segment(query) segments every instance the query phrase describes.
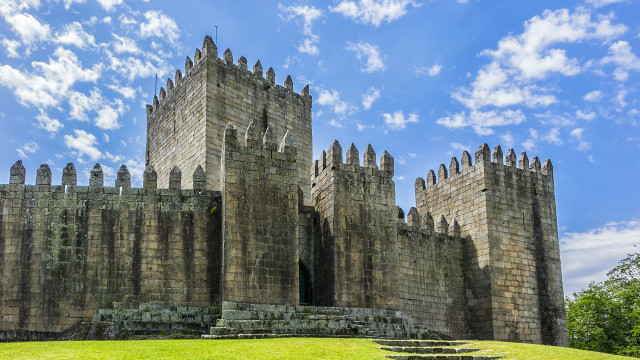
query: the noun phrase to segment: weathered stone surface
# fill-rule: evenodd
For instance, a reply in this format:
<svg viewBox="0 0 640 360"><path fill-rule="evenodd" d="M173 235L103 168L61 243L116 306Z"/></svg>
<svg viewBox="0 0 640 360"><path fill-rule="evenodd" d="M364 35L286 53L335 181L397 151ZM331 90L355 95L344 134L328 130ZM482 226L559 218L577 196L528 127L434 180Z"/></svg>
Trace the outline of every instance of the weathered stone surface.
<svg viewBox="0 0 640 360"><path fill-rule="evenodd" d="M259 60L250 73L244 56L234 65L230 49L218 60L216 44L207 36L201 49L167 85L147 108L147 161L142 188L131 188L131 175L124 165L119 169L114 187L104 185L104 175L99 163L90 171L89 186L77 186L76 168L70 163L63 169L62 186L51 183L51 170L44 164L36 173L36 185L25 185L25 169L20 160L11 168L10 185L0 185L0 339L7 334L19 334L26 339L52 339L84 321L106 322L130 318L146 327L189 318L201 325L209 321L196 308L222 307L223 317L210 331L218 336L256 337L268 335L267 330L280 335L337 335L419 337L436 332L444 336L567 345L566 321L564 312L552 163L522 155L517 168L515 152L509 149L504 166L500 146L491 151L485 143L475 153L475 165L468 151L438 169L415 181L416 204L406 215L395 203L394 158L384 150L378 167L372 145L366 146L361 166L358 151L352 143L343 162L341 145L336 141L312 163L311 99L308 86L295 95L290 76L282 86L276 85L273 68L264 77ZM140 305L165 306L145 311Z"/></svg>

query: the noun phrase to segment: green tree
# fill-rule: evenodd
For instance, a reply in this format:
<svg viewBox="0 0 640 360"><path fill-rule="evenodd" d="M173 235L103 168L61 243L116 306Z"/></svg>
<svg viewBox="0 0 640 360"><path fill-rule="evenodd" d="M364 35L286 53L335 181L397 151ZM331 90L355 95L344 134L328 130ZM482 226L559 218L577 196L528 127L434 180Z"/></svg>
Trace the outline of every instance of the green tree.
<svg viewBox="0 0 640 360"><path fill-rule="evenodd" d="M589 288L566 299L569 346L575 348L636 357L640 357L640 253L630 255L617 266L607 274L608 279L601 283L592 283Z"/></svg>

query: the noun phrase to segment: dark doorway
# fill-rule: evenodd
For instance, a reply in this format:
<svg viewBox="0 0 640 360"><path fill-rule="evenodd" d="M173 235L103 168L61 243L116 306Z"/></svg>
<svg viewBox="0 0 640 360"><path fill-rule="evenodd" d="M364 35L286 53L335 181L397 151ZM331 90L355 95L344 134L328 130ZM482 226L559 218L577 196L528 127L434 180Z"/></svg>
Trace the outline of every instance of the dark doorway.
<svg viewBox="0 0 640 360"><path fill-rule="evenodd" d="M309 273L306 267L299 261L299 299L300 305L312 305L312 290Z"/></svg>

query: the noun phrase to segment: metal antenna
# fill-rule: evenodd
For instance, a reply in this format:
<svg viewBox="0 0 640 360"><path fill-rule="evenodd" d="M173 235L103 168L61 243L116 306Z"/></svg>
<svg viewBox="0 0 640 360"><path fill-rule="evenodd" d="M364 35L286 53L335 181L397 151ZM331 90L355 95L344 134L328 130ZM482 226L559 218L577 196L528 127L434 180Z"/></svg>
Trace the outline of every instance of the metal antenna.
<svg viewBox="0 0 640 360"><path fill-rule="evenodd" d="M155 80L155 85L154 92L154 96L157 96L157 85L158 77L156 73Z"/></svg>
<svg viewBox="0 0 640 360"><path fill-rule="evenodd" d="M216 40L215 42L217 47L218 43L218 35L217 37L218 33L218 26L216 23L215 27L216 29Z"/></svg>

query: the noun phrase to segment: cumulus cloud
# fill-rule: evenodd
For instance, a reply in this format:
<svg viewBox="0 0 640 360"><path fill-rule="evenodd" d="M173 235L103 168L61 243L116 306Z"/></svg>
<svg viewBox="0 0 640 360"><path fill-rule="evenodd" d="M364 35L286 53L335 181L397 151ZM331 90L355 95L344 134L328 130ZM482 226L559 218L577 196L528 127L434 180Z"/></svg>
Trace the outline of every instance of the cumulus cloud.
<svg viewBox="0 0 640 360"><path fill-rule="evenodd" d="M596 118L596 114L594 112L578 110L576 112L576 117L579 119L590 121Z"/></svg>
<svg viewBox="0 0 640 360"><path fill-rule="evenodd" d="M499 41L497 49L485 49L481 54L490 57L493 61L479 70L470 88L463 87L454 92L452 96L470 109L476 109L486 106L503 107L517 105L524 105L530 107L547 106L557 101L555 96L548 93L549 89L538 87L535 82L554 74L572 76L580 73L582 69L577 59L568 57L565 50L554 46L591 40L608 41L622 34L628 29L625 25L611 25L612 15L600 16L593 20L588 9L579 7L571 13L567 8L554 11L545 10L541 16L536 16L525 22L525 31L521 34L508 36Z"/></svg>
<svg viewBox="0 0 640 360"><path fill-rule="evenodd" d="M514 146L515 140L512 134L508 132L509 133L502 134L500 137L502 143L505 147L510 148Z"/></svg>
<svg viewBox="0 0 640 360"><path fill-rule="evenodd" d="M566 296L587 288L591 281L599 282L606 279L606 273L617 265L618 261L624 259L628 254L640 251L636 246L640 237L640 221L627 221L625 222L609 222L600 228L592 229L586 232L580 233L573 232L565 233L560 236L560 253L562 261L563 279Z"/></svg>
<svg viewBox="0 0 640 360"><path fill-rule="evenodd" d="M115 40L112 43L114 51L118 54L127 53L138 54L140 50L134 40L124 36L120 36L114 33L111 33Z"/></svg>
<svg viewBox="0 0 640 360"><path fill-rule="evenodd" d="M367 73L382 72L386 69L384 63L385 56L380 51L377 45L374 45L361 41L358 43L347 42L347 50L355 52L357 58L364 66L360 71Z"/></svg>
<svg viewBox="0 0 640 360"><path fill-rule="evenodd" d="M319 55L319 49L316 44L320 41L320 37L313 33L312 28L313 22L320 18L322 15L322 11L312 6L303 5L297 6L290 6L286 7L279 3L279 9L287 16L279 15L283 21L287 21L300 18L302 21L296 21L296 23L301 24L303 29L302 33L305 37L298 47L298 51L302 53L306 53L310 55Z"/></svg>
<svg viewBox="0 0 640 360"><path fill-rule="evenodd" d="M388 128L394 131L402 130L406 128L407 124L412 123L418 123L419 119L416 113L409 114L406 118L402 110L397 110L393 114L385 113L383 115L384 121Z"/></svg>
<svg viewBox="0 0 640 360"><path fill-rule="evenodd" d="M115 9L116 6L122 4L124 0L97 0L100 5L107 11L111 11Z"/></svg>
<svg viewBox="0 0 640 360"><path fill-rule="evenodd" d="M38 144L34 142L28 142L21 147L17 149L16 150L20 158L29 159L29 156L26 154L34 154L39 148Z"/></svg>
<svg viewBox="0 0 640 360"><path fill-rule="evenodd" d="M584 95L583 100L587 101L588 102L599 102L602 98L603 95L601 91L597 90L594 90Z"/></svg>
<svg viewBox="0 0 640 360"><path fill-rule="evenodd" d="M365 94L362 94L362 103L363 107L365 110L369 110L374 102L378 99L380 98L380 89L378 89L374 87L370 87Z"/></svg>
<svg viewBox="0 0 640 360"><path fill-rule="evenodd" d="M64 26L63 31L59 33L57 31L55 37L54 42L65 45L72 45L78 47L76 48L85 49L87 45L96 46L94 36L86 32L83 27L79 22L74 22Z"/></svg>
<svg viewBox="0 0 640 360"><path fill-rule="evenodd" d="M134 57L121 58L113 55L107 50L107 55L110 61L109 68L121 74L129 81L132 81L138 78L145 77L150 77L157 74L160 77L169 72L169 66L165 60L149 53L143 53L144 60Z"/></svg>
<svg viewBox="0 0 640 360"><path fill-rule="evenodd" d="M378 26L385 21L389 23L400 18L406 14L408 6L419 7L423 5L411 0L366 0L350 1L344 0L334 7L330 6L329 8L331 12L336 12L353 19L360 23Z"/></svg>
<svg viewBox="0 0 640 360"><path fill-rule="evenodd" d="M525 121L526 117L521 110L504 110L500 111L494 110L485 112L474 110L467 115L465 111L456 114L438 119L436 123L444 126L450 129L457 129L469 127L473 128L478 135L489 135L494 133L493 127L516 125Z"/></svg>
<svg viewBox="0 0 640 360"><path fill-rule="evenodd" d="M142 38L157 37L168 40L170 43L174 43L178 40L180 31L174 19L165 15L160 11L151 10L144 13L144 16L147 22L141 23L139 28L140 32L139 33Z"/></svg>
<svg viewBox="0 0 640 360"><path fill-rule="evenodd" d="M324 106L328 106L333 107L334 112L339 115L345 115L351 113L355 111L354 107L349 105L347 102L341 100L340 95L338 91L334 89L328 90L324 89L320 89L316 102L319 105Z"/></svg>
<svg viewBox="0 0 640 360"><path fill-rule="evenodd" d="M562 145L563 143L562 139L560 137L560 129L558 128L552 128L548 133L543 136L542 140L543 140L552 144L557 145Z"/></svg>
<svg viewBox="0 0 640 360"><path fill-rule="evenodd" d="M577 150L581 151L586 151L590 149L591 148L591 144L583 139L583 135L584 129L582 128L576 128L570 132L571 137L576 141L578 142Z"/></svg>
<svg viewBox="0 0 640 360"><path fill-rule="evenodd" d="M619 81L625 81L628 79L629 71L640 71L640 58L632 52L632 49L628 42L624 41L619 41L609 46L608 53L610 54L602 59L603 64L613 63L616 67L613 74L615 79Z"/></svg>
<svg viewBox="0 0 640 360"><path fill-rule="evenodd" d="M65 145L70 149L72 149L74 154L78 157L78 162L83 162L81 157L85 155L89 157L93 161L99 160L103 153L95 146L99 144L98 143L96 137L92 134L88 133L83 130L78 130L74 130L75 136L71 135L65 135L64 138Z"/></svg>
<svg viewBox="0 0 640 360"><path fill-rule="evenodd" d="M2 12L6 22L10 25L12 30L20 37L23 43L28 45L40 41L46 40L50 37L51 29L49 25L50 24L42 23L31 14L23 13L11 13L3 9Z"/></svg>
<svg viewBox="0 0 640 360"><path fill-rule="evenodd" d="M30 105L42 108L56 106L67 97L70 89L77 82L95 82L101 74L101 64L94 65L91 69L84 69L81 63L73 52L58 47L54 52L55 60L50 58L48 63L33 61L32 66L35 71L31 73L13 68L7 65L0 67L0 84L12 89L22 105Z"/></svg>
<svg viewBox="0 0 640 360"><path fill-rule="evenodd" d="M54 133L58 132L60 129L64 127L64 126L60 121L56 119L51 119L46 113L42 113L38 115L37 114L36 118L38 121L38 127L43 129L47 131L47 132Z"/></svg>
<svg viewBox="0 0 640 360"><path fill-rule="evenodd" d="M2 44L7 52L7 56L11 58L15 58L19 57L19 53L17 51L18 47L21 45L19 41L7 39L8 38L4 38L3 40L2 38Z"/></svg>

